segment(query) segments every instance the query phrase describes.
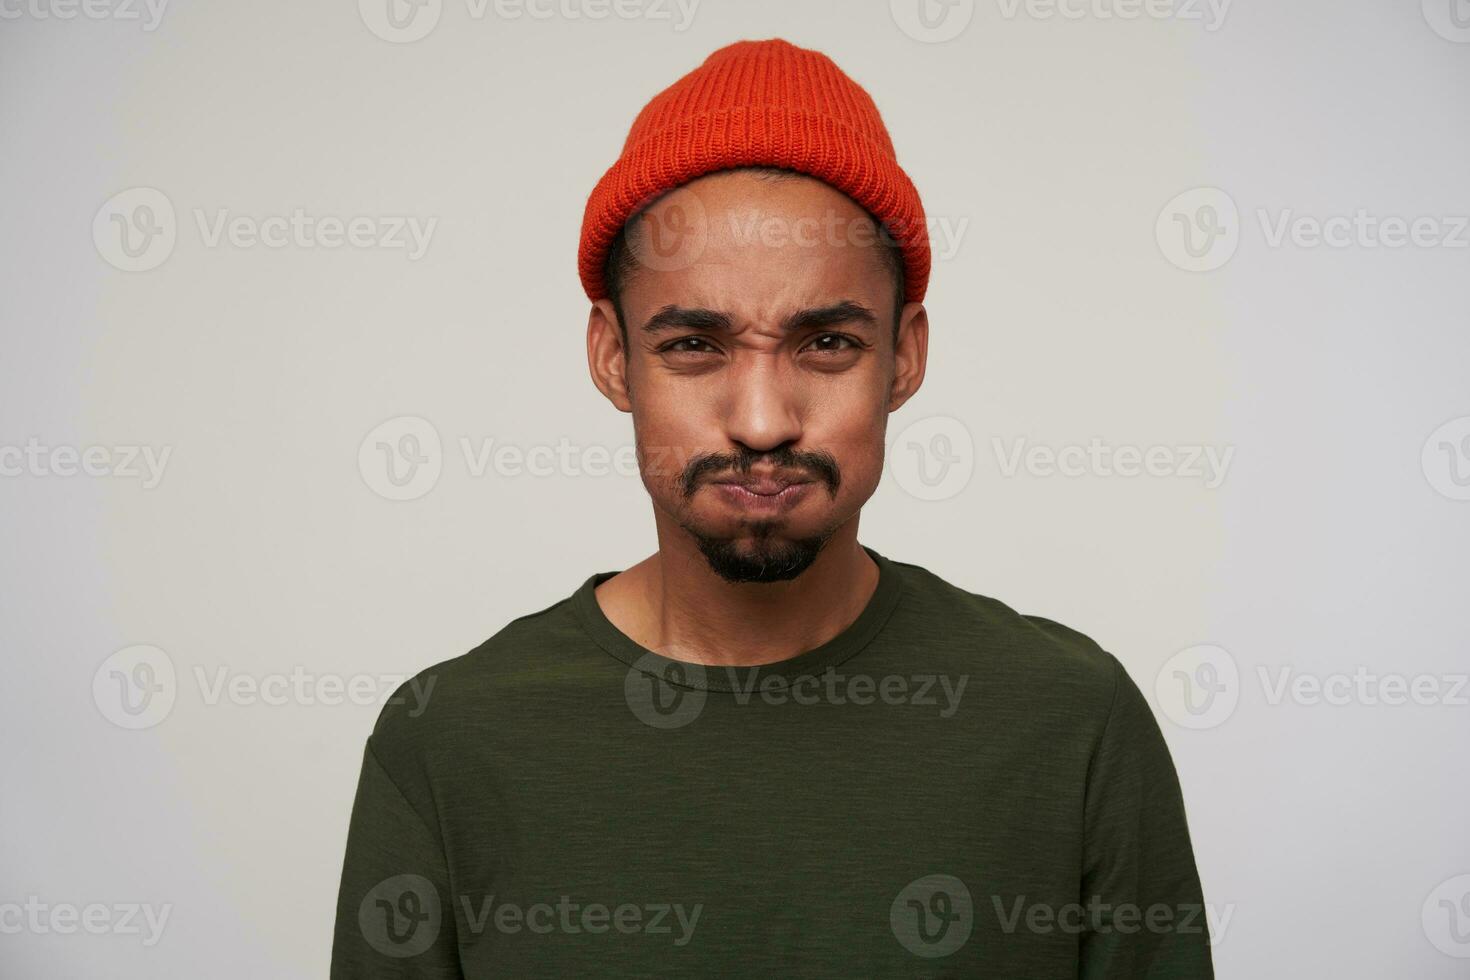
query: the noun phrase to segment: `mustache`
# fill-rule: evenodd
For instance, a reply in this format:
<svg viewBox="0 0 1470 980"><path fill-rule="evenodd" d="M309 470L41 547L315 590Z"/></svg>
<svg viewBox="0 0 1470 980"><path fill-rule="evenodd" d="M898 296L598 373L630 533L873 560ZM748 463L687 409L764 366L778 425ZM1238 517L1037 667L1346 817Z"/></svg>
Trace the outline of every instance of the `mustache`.
<svg viewBox="0 0 1470 980"><path fill-rule="evenodd" d="M836 459L829 453L821 451L797 451L787 447L767 452L758 452L744 449L731 453L712 453L695 456L688 462L681 480L683 493L687 498L694 494L702 477L714 473L735 472L748 474L755 464L763 461L783 472L794 472L809 476L826 485L830 496L835 496L841 483L841 473Z"/></svg>

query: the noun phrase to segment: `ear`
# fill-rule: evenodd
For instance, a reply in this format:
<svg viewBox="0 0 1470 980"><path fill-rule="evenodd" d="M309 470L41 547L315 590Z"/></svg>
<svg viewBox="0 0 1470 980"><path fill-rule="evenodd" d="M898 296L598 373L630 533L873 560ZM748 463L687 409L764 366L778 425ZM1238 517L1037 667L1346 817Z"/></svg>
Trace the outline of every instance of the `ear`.
<svg viewBox="0 0 1470 980"><path fill-rule="evenodd" d="M926 308L920 303L909 303L904 305L900 313L900 324L895 346L894 376L890 388L888 411L893 412L903 405L921 386L926 372L929 329Z"/></svg>
<svg viewBox="0 0 1470 980"><path fill-rule="evenodd" d="M626 413L631 412L630 387L627 375L629 360L624 351L622 335L616 313L610 300L604 298L594 302L589 314L587 333L587 350L589 369L594 384L617 409Z"/></svg>

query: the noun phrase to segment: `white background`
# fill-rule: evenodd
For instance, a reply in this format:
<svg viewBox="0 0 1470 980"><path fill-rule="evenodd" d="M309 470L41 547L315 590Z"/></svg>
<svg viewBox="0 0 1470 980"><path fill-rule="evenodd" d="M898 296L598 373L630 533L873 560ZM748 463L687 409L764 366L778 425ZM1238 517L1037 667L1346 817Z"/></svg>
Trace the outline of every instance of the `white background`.
<svg viewBox="0 0 1470 980"><path fill-rule="evenodd" d="M401 676L470 649L511 619L562 599L593 572L630 566L654 548L649 501L635 476L473 471L481 447L627 447L632 429L588 381L575 251L584 202L646 100L726 42L777 35L827 53L874 96L932 220L963 232L932 270L929 378L890 425L890 437L935 416L889 454L895 467L863 514L862 542L968 589L1078 628L1118 655L1154 704L1180 771L1206 898L1228 922L1214 952L1221 977L1451 978L1470 970L1470 832L1470 718L1466 624L1470 451L1468 231L1446 245L1271 242L1281 219L1433 219L1443 239L1470 210L1470 26L1465 0L1239 0L1224 10L1079 0L1068 6L961 1L929 32L906 3L701 1L692 14L647 0L594 20L595 0L529 8L428 0L415 42L393 39L382 0L237 4L176 1L161 12L4 0L0 25L0 325L0 463L0 655L3 659L0 905L170 907L163 935L4 928L0 970L6 977L311 977L325 974L348 809L376 705L210 694L219 679L363 682L381 700ZM436 220L427 249L211 244L199 221L292 215ZM1088 446L1207 447L1232 454L1223 479L1003 466L1013 448ZM440 437L439 477L416 500L389 500L358 449L381 422L420 418ZM124 271L108 201L131 188L154 188L173 206L175 241L147 271ZM155 646L175 669L170 710L133 731L106 694L116 651ZM1197 218L1195 188L1218 188L1238 212L1199 272L1168 233ZM58 447L167 450L163 477L73 474ZM942 449L973 476L932 501L916 490L912 444ZM1207 712L1181 699L1203 656L1222 690ZM1381 704L1388 675L1435 688L1434 704ZM1348 693L1335 704L1275 687L1301 675ZM27 444L46 448L39 468L13 464Z"/></svg>

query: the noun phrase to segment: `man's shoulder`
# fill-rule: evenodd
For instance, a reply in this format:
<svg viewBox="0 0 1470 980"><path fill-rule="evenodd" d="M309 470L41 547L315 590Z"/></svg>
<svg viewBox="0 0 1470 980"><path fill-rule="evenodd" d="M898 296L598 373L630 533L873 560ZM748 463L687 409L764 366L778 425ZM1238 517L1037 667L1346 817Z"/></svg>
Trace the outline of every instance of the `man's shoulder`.
<svg viewBox="0 0 1470 980"><path fill-rule="evenodd" d="M505 711L514 709L526 692L565 680L571 673L586 672L588 643L567 596L542 609L514 618L471 650L425 667L400 684L383 706L371 735L374 743L409 743L437 737L439 733L472 727L493 717L503 719Z"/></svg>
<svg viewBox="0 0 1470 980"><path fill-rule="evenodd" d="M1123 667L1116 657L1085 632L1044 616L1020 612L999 599L964 588L919 565L895 561L905 585L900 633L916 643L940 643L972 663L978 659L988 670L1001 672L1000 676L1042 684L1064 684L1069 688L1086 688L1110 701Z"/></svg>

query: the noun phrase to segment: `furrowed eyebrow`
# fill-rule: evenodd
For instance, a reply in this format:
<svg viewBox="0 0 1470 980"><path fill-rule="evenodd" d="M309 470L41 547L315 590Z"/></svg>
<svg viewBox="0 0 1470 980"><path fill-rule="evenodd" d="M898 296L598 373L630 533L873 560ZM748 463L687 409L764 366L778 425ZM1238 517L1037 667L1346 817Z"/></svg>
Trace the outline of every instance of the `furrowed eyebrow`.
<svg viewBox="0 0 1470 980"><path fill-rule="evenodd" d="M846 300L829 306L800 310L785 319L782 325L783 332L792 332L803 329L818 329L846 323L856 322L869 327L877 325L877 317L871 310L859 303Z"/></svg>
<svg viewBox="0 0 1470 980"><path fill-rule="evenodd" d="M877 325L877 317L870 309L857 302L845 300L828 306L798 310L784 319L781 325L782 332L789 333L805 329L815 329L853 322L869 327ZM731 318L724 313L704 308L690 308L668 305L659 310L643 326L641 331L647 334L676 329L690 329L714 332L728 331L732 324Z"/></svg>
<svg viewBox="0 0 1470 980"><path fill-rule="evenodd" d="M700 308L684 308L669 304L657 312L642 326L642 333L653 333L674 329L691 329L711 331L729 330L730 318L724 314L712 310Z"/></svg>

